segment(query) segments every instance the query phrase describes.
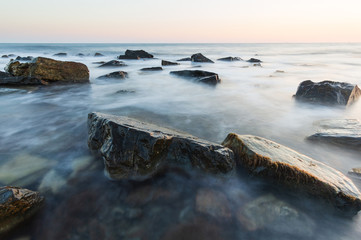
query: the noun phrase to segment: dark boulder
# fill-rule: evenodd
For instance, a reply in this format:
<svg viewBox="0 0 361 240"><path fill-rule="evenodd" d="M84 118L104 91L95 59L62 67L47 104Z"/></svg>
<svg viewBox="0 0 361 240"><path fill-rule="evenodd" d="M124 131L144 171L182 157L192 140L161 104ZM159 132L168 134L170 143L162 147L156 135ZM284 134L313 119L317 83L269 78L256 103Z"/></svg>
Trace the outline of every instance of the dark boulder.
<svg viewBox="0 0 361 240"><path fill-rule="evenodd" d="M352 149L359 151L361 151L361 125L359 121L355 119L345 119L341 120L325 120L317 122L316 124L318 128L318 132L308 137L307 140L335 145L336 146Z"/></svg>
<svg viewBox="0 0 361 240"><path fill-rule="evenodd" d="M111 61L104 63L98 67L115 67L128 66L123 62L115 60L111 60Z"/></svg>
<svg viewBox="0 0 361 240"><path fill-rule="evenodd" d="M53 55L54 56L58 56L63 57L67 56L67 53L58 53Z"/></svg>
<svg viewBox="0 0 361 240"><path fill-rule="evenodd" d="M94 54L95 57L105 56L102 54L97 52L97 53Z"/></svg>
<svg viewBox="0 0 361 240"><path fill-rule="evenodd" d="M179 59L176 61L191 61L193 60L189 57L185 58Z"/></svg>
<svg viewBox="0 0 361 240"><path fill-rule="evenodd" d="M107 62L103 61L98 61L100 62L93 62L93 64L105 64Z"/></svg>
<svg viewBox="0 0 361 240"><path fill-rule="evenodd" d="M113 179L120 179L129 178L137 180L148 178L165 168L173 165L194 168L202 170L206 172L217 174L225 174L231 172L234 167L233 153L229 149L217 144L210 142L185 134L151 124L142 122L131 118L98 113L90 113L88 116L88 145L91 150L101 156L104 161L107 174Z"/></svg>
<svg viewBox="0 0 361 240"><path fill-rule="evenodd" d="M21 77L15 77L10 74L9 73L0 71L0 85L2 85L6 86L6 85L10 86L29 85L47 85L47 82L34 78L30 77L25 77L19 76Z"/></svg>
<svg viewBox="0 0 361 240"><path fill-rule="evenodd" d="M118 59L134 59L149 58L153 58L153 55L146 52L147 51L141 50L126 50L125 55L122 55L118 56Z"/></svg>
<svg viewBox="0 0 361 240"><path fill-rule="evenodd" d="M39 193L35 192L25 189L14 187L1 187L0 190L0 234L1 234L10 230L20 223L27 219L36 213L43 205L44 199Z"/></svg>
<svg viewBox="0 0 361 240"><path fill-rule="evenodd" d="M169 73L177 76L191 79L197 82L204 83L211 85L215 85L221 82L221 80L218 75L218 74L211 72L204 71L200 70L184 70L180 71L173 71Z"/></svg>
<svg viewBox="0 0 361 240"><path fill-rule="evenodd" d="M82 53L78 53L76 56L82 57L86 56Z"/></svg>
<svg viewBox="0 0 361 240"><path fill-rule="evenodd" d="M17 56L15 60L22 61L32 61L34 58L32 56L22 57L18 56L18 58Z"/></svg>
<svg viewBox="0 0 361 240"><path fill-rule="evenodd" d="M166 66L179 65L179 63L172 62L168 61L162 60L161 64L162 66Z"/></svg>
<svg viewBox="0 0 361 240"><path fill-rule="evenodd" d="M2 55L2 58L8 58L10 56L6 55Z"/></svg>
<svg viewBox="0 0 361 240"><path fill-rule="evenodd" d="M216 60L221 61L241 61L242 59L238 57L233 57L229 56L231 57L226 57L218 59Z"/></svg>
<svg viewBox="0 0 361 240"><path fill-rule="evenodd" d="M247 60L247 62L254 63L261 63L262 61L258 59L254 58L249 58L251 59Z"/></svg>
<svg viewBox="0 0 361 240"><path fill-rule="evenodd" d="M98 79L107 79L111 78L116 79L126 79L124 78L128 77L128 73L123 71L115 71L117 72L108 73L110 74L103 75L97 78Z"/></svg>
<svg viewBox="0 0 361 240"><path fill-rule="evenodd" d="M301 82L294 97L297 100L310 103L316 103L326 105L341 105L345 106L350 105L358 100L361 94L361 90L355 85L343 82L325 81L316 83L310 80Z"/></svg>
<svg viewBox="0 0 361 240"><path fill-rule="evenodd" d="M12 78L9 84L14 85L14 84L21 85L30 80L31 82L36 81L40 84L46 85L49 83L89 83L89 71L86 65L79 63L75 62L59 61L47 58L39 57L30 62L22 63L18 61L12 61L7 65L6 70L11 76L16 78ZM6 84L5 82L2 84Z"/></svg>
<svg viewBox="0 0 361 240"><path fill-rule="evenodd" d="M289 189L301 193L306 193L320 199L325 202L348 214L356 214L361 208L361 194L351 180L338 171L325 164L297 152L287 147L266 139L260 137L248 135L239 135L232 133L227 136L222 145L231 149L234 152L237 165L249 171L251 175L262 177L266 180L285 186Z"/></svg>
<svg viewBox="0 0 361 240"><path fill-rule="evenodd" d="M206 57L200 53L196 53L198 54L193 54L191 57L191 61L194 62L203 62L214 63L214 62Z"/></svg>
<svg viewBox="0 0 361 240"><path fill-rule="evenodd" d="M148 67L150 68L145 68L139 69L142 71L160 71L164 69L161 67Z"/></svg>

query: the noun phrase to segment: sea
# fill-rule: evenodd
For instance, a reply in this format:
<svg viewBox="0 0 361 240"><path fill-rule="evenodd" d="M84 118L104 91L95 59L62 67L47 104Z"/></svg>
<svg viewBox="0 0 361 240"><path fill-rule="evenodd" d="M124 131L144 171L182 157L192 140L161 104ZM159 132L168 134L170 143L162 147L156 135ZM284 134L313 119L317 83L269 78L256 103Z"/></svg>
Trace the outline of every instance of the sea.
<svg viewBox="0 0 361 240"><path fill-rule="evenodd" d="M90 73L90 84L77 84L40 87L0 87L0 185L5 186L16 186L38 191L46 197L45 205L41 211L6 235L4 239L19 240L72 239L126 239L130 240L179 239L315 239L325 240L361 239L361 215L345 217L331 211L321 202L306 196L300 196L279 186L269 185L254 177L239 172L237 176L225 177L205 175L192 170L167 172L160 176L141 182L127 180L113 181L107 178L103 171L103 160L89 151L87 144L87 115L93 111L130 117L180 131L220 144L229 133L255 135L275 141L332 167L347 175L352 168L361 167L361 157L360 152L328 145L309 142L305 139L317 131L319 120L361 119L361 100L348 107L330 107L296 102L293 97L300 83L305 80L319 81L328 80L351 83L361 86L361 43L253 44L85 44L0 43L0 55L46 57L64 61L74 61L86 64ZM174 76L169 73L178 70L203 70L217 73L222 82L214 87ZM97 62L114 60L128 49L144 50L154 55L154 59L121 60L128 66L101 68ZM175 61L200 52L215 63L180 62L175 66L164 66L162 71L145 72L139 70L148 67L161 67L161 60ZM115 71L124 71L129 74L127 79L96 79L100 76ZM216 59L229 56L240 57L242 61L223 62ZM4 70L11 58L0 58L0 71ZM261 66L245 61L251 58L262 60ZM351 178L357 186L361 189L360 179ZM252 211L248 220L241 213ZM61 51L68 56L53 56ZM256 204L263 199L267 199L262 206ZM198 196L205 192L205 200ZM104 56L94 56L97 51Z"/></svg>

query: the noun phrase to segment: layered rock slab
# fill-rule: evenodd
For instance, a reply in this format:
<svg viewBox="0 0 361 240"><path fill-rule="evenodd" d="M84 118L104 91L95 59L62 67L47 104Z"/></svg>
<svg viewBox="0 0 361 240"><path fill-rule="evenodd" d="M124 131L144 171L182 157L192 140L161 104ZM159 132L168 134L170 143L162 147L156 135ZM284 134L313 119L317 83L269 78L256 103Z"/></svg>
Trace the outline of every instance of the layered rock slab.
<svg viewBox="0 0 361 240"><path fill-rule="evenodd" d="M300 192L304 192L316 197L323 199L337 208L351 214L354 214L361 210L361 194L351 180L338 171L324 164L277 143L260 137L248 135L239 135L232 133L227 136L222 145L233 150L235 157L236 163L249 171L253 175L261 176L267 179L273 180L290 188Z"/></svg>
<svg viewBox="0 0 361 240"><path fill-rule="evenodd" d="M90 113L88 116L88 133L89 131L88 144L89 148L103 158L107 175L113 179L121 179L128 178L138 180L142 180L152 176L165 167L174 165L199 169L210 173L219 174L223 174L231 172L235 165L233 154L231 150L220 145L200 139L190 135L136 120L131 118L98 113Z"/></svg>

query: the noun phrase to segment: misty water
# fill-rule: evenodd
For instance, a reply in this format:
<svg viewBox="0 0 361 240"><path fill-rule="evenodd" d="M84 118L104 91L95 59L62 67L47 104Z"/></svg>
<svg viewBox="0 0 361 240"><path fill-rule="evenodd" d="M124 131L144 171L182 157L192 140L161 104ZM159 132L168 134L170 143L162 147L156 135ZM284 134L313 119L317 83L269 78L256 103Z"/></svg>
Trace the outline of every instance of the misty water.
<svg viewBox="0 0 361 240"><path fill-rule="evenodd" d="M296 103L292 97L296 92L299 83L308 79L315 81L332 80L361 85L361 44L0 44L0 55L41 56L62 60L82 62L90 69L90 84L82 84L42 87L10 88L0 87L0 185L17 186L40 191L46 198L46 205L37 215L8 234L5 239L115 239L190 239L187 234L200 238L223 239L361 239L361 214L349 219L334 213L319 201L300 196L276 186L270 185L239 172L237 176L221 177L202 174L192 170L171 169L146 182L120 181L110 181L104 176L102 160L92 155L87 148L87 113L100 112L126 116L189 133L197 137L219 143L231 132L256 135L273 140L329 165L345 174L352 168L361 166L360 153L353 151L325 145L311 144L304 139L316 131L315 121L326 119L361 119L361 101L347 108L329 107ZM270 194L280 201L287 203L295 214L288 222L283 220L267 222L259 229L253 230L242 225L237 213L256 198L268 198ZM196 205L196 195L201 191L219 192L224 196L230 213L229 217L211 216L198 211ZM199 69L218 73L223 82L215 87L196 83L170 75L171 70ZM156 59L136 60L122 60L129 66L109 68L100 68L93 62L114 60L127 49L142 49L154 55ZM160 66L162 60L175 61L199 52L216 62L214 64L183 62L176 66L165 66L163 71L143 72L140 68ZM245 60L254 57L262 60L262 67L243 61L222 62L215 59L229 56L240 57ZM100 76L117 70L125 71L130 75L126 80L104 79L95 79ZM0 58L0 69L5 67L10 59ZM67 57L56 57L52 55L61 52L67 53ZM267 211L255 211L254 215L267 215ZM353 179L356 186L361 187L360 181ZM95 52L103 53L101 57L94 57ZM83 57L75 55L83 53Z"/></svg>

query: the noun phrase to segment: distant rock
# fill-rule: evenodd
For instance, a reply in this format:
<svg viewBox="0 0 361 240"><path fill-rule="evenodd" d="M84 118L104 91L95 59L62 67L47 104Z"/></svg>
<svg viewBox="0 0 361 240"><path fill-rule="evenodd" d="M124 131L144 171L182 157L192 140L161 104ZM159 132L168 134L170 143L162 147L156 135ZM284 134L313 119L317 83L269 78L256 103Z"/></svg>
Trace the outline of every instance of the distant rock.
<svg viewBox="0 0 361 240"><path fill-rule="evenodd" d="M111 60L111 61L105 63L99 66L100 67L116 67L127 66L124 62L115 60Z"/></svg>
<svg viewBox="0 0 361 240"><path fill-rule="evenodd" d="M86 56L82 53L78 53L76 56L82 57Z"/></svg>
<svg viewBox="0 0 361 240"><path fill-rule="evenodd" d="M93 55L96 57L104 56L104 55L98 52Z"/></svg>
<svg viewBox="0 0 361 240"><path fill-rule="evenodd" d="M233 153L229 149L217 144L196 138L192 136L130 118L99 113L90 113L88 116L88 145L91 150L101 156L104 161L107 174L113 179L121 179L128 178L137 180L141 180L152 176L165 167L174 165L189 168L194 168L215 174L225 174L231 172L234 167Z"/></svg>
<svg viewBox="0 0 361 240"><path fill-rule="evenodd" d="M63 53L59 53L52 55L55 56L59 56L63 57L67 56L67 53L65 53L61 52Z"/></svg>
<svg viewBox="0 0 361 240"><path fill-rule="evenodd" d="M59 61L47 58L39 57L32 60L31 62L21 63L18 61L11 61L6 67L6 71L11 75L4 78L0 78L0 84L7 85L23 85L32 84L47 85L51 83L89 83L89 71L86 65L81 63L73 62Z"/></svg>
<svg viewBox="0 0 361 240"><path fill-rule="evenodd" d="M6 55L2 55L2 58L8 58L10 56Z"/></svg>
<svg viewBox="0 0 361 240"><path fill-rule="evenodd" d="M247 60L247 62L254 63L261 63L262 61L258 59L254 58L249 58L251 59Z"/></svg>
<svg viewBox="0 0 361 240"><path fill-rule="evenodd" d="M125 55L122 55L118 56L118 59L134 59L149 58L153 58L153 55L146 52L147 51L141 50L126 50Z"/></svg>
<svg viewBox="0 0 361 240"><path fill-rule="evenodd" d="M216 60L221 61L241 61L242 59L238 57L233 57L229 56L231 57L226 57L218 59Z"/></svg>
<svg viewBox="0 0 361 240"><path fill-rule="evenodd" d="M32 56L22 57L18 56L15 60L22 61L32 61L34 58Z"/></svg>
<svg viewBox="0 0 361 240"><path fill-rule="evenodd" d="M13 54L8 54L8 57L15 57L17 55Z"/></svg>
<svg viewBox="0 0 361 240"><path fill-rule="evenodd" d="M115 94L132 94L137 92L133 90L126 90L123 89L116 91Z"/></svg>
<svg viewBox="0 0 361 240"><path fill-rule="evenodd" d="M105 64L107 62L103 61L98 61L100 62L93 62L93 64Z"/></svg>
<svg viewBox="0 0 361 240"><path fill-rule="evenodd" d="M98 79L107 79L111 78L116 79L126 79L124 78L128 77L128 73L123 71L115 71L117 72L108 73L110 74L103 75L97 78Z"/></svg>
<svg viewBox="0 0 361 240"><path fill-rule="evenodd" d="M191 57L191 61L194 62L203 62L214 63L214 62L200 53L196 53L198 54L193 54Z"/></svg>
<svg viewBox="0 0 361 240"><path fill-rule="evenodd" d="M161 64L162 66L166 66L179 65L179 63L173 62L162 60Z"/></svg>
<svg viewBox="0 0 361 240"><path fill-rule="evenodd" d="M145 68L139 69L142 71L160 71L164 69L161 67L148 67L150 68Z"/></svg>
<svg viewBox="0 0 361 240"><path fill-rule="evenodd" d="M180 71L173 71L169 73L177 76L191 79L197 82L204 83L211 85L215 85L221 83L221 79L219 78L218 74L211 72L204 71L200 70L184 70Z"/></svg>
<svg viewBox="0 0 361 240"><path fill-rule="evenodd" d="M202 188L203 189L199 189L196 195L196 209L197 211L217 219L229 219L232 217L232 213L230 208L230 204L228 200L227 199L226 195L221 192L210 189Z"/></svg>
<svg viewBox="0 0 361 240"><path fill-rule="evenodd" d="M10 230L16 226L20 223L29 218L37 212L43 205L44 199L39 193L35 192L25 189L14 187L0 187L0 235Z"/></svg>
<svg viewBox="0 0 361 240"><path fill-rule="evenodd" d="M361 90L355 85L348 83L343 82L325 81L316 83L309 80L301 82L294 97L297 100L310 103L316 103L326 105L341 105L345 106L350 105L358 100L361 94Z"/></svg>
<svg viewBox="0 0 361 240"><path fill-rule="evenodd" d="M318 127L318 132L308 137L307 140L335 145L341 147L350 148L361 152L361 126L360 122L356 119L342 119L340 120L325 120L319 121L314 124Z"/></svg>
<svg viewBox="0 0 361 240"><path fill-rule="evenodd" d="M189 57L185 58L183 58L176 61L191 61L193 60Z"/></svg>
<svg viewBox="0 0 361 240"><path fill-rule="evenodd" d="M253 67L262 67L261 63L255 63L254 62Z"/></svg>
<svg viewBox="0 0 361 240"><path fill-rule="evenodd" d="M222 145L233 150L237 165L246 169L253 175L260 176L268 180L273 180L277 183L299 192L304 192L319 198L341 210L349 214L356 214L361 208L361 194L353 182L340 172L324 164L284 146L269 140L259 137L248 135L239 135L232 133L227 136Z"/></svg>

